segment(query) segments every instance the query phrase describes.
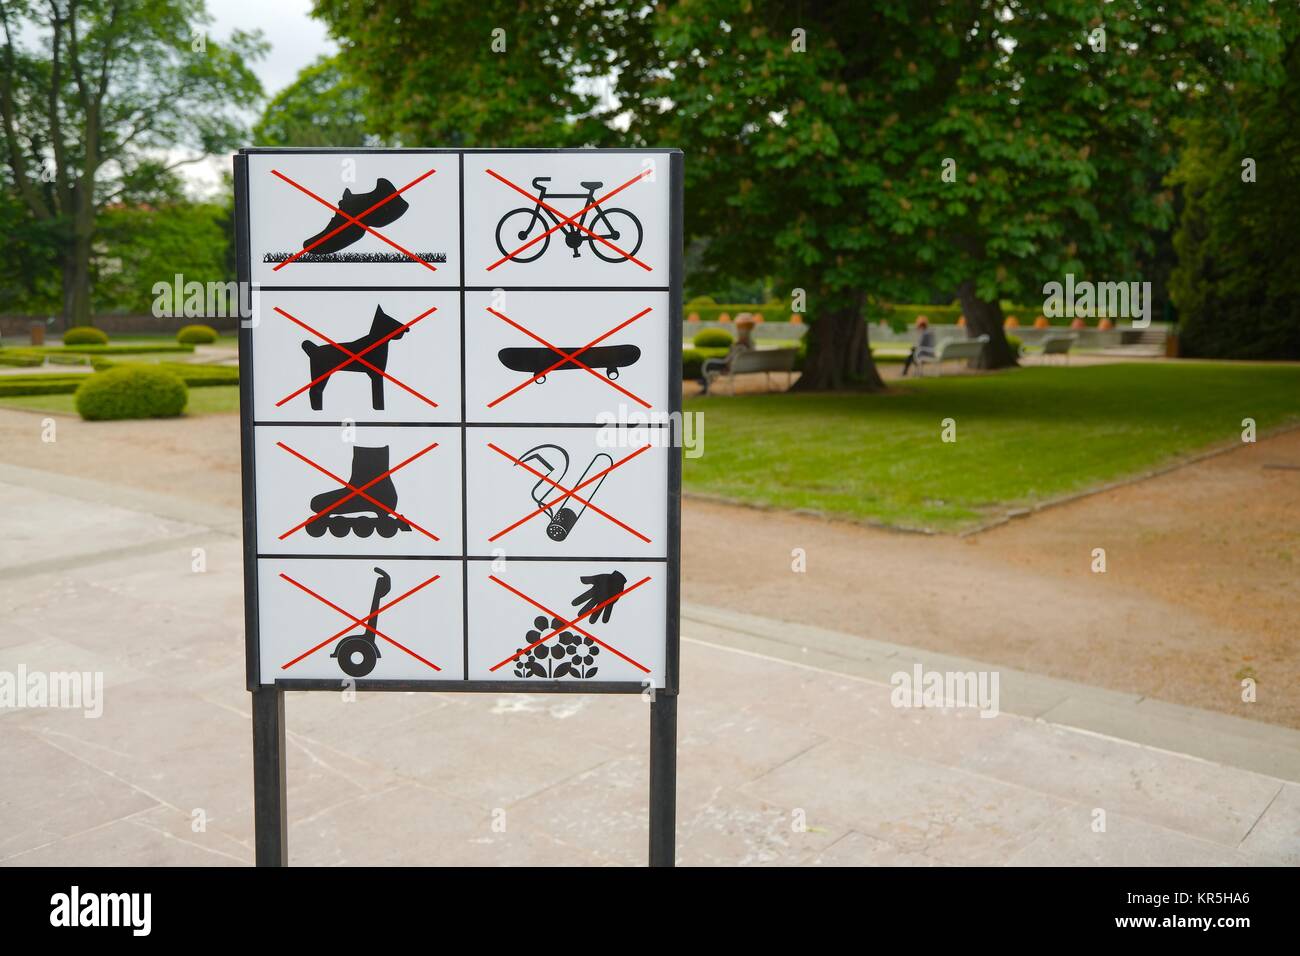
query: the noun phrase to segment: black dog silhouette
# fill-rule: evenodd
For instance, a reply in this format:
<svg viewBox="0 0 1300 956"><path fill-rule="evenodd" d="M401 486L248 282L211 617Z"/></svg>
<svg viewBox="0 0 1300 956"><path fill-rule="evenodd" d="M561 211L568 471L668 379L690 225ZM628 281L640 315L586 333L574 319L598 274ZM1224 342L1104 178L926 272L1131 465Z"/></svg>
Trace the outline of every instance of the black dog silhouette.
<svg viewBox="0 0 1300 956"><path fill-rule="evenodd" d="M386 371L389 343L404 336L407 330L403 330L361 356L363 350L401 327L401 323L386 314L381 307L377 305L369 332L361 338L339 345L376 368L371 368L359 361L350 359L348 355L338 347L304 341L301 346L309 358L312 381L321 378L308 390L312 410L322 410L325 388L333 372L357 372L367 374L371 380L372 407L377 410L384 410L384 378L376 369Z"/></svg>

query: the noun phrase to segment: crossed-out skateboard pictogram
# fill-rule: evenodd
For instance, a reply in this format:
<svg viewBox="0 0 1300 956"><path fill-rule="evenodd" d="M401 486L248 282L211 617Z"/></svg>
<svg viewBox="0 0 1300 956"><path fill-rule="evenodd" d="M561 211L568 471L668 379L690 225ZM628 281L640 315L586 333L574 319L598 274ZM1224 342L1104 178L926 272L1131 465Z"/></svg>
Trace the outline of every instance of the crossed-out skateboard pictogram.
<svg viewBox="0 0 1300 956"><path fill-rule="evenodd" d="M385 503L366 492L371 488L437 447L439 443L435 442L427 446L405 460L377 475L359 486L350 483L283 442L277 442L277 446L338 483L348 492L331 504L315 513L279 536L283 540L337 509L351 499L358 496L399 521L404 523L435 541L441 540L437 535L421 526Z"/></svg>
<svg viewBox="0 0 1300 956"><path fill-rule="evenodd" d="M649 575L588 609L571 621L519 590L494 575L490 575L489 579L517 596L529 604L545 613L551 618L563 622L537 640L489 668L492 673L568 629L575 630L602 647L646 673L650 673L650 669L602 640L576 623L584 617L592 617L599 611L651 580Z"/></svg>
<svg viewBox="0 0 1300 956"><path fill-rule="evenodd" d="M276 407L280 407L354 363L358 363L433 407L437 407L438 403L389 374L383 369L366 360L363 356L405 333L414 325L437 310L433 307L387 333L359 351L353 352L276 305L274 311L319 338L349 358L314 378L303 386L276 402Z"/></svg>
<svg viewBox="0 0 1300 956"><path fill-rule="evenodd" d="M440 667L376 628L370 623L380 615L439 579L441 575L436 574L389 602L377 607L364 617L357 617L283 572L278 576L350 620L347 626L281 666L281 670L286 670L342 637L358 625L436 671L441 671Z"/></svg>
<svg viewBox="0 0 1300 956"><path fill-rule="evenodd" d="M572 488L567 488L489 441L487 447L538 478L542 482L552 486L562 494L550 500L540 503L538 507L510 525L488 538L488 542L494 542L538 515L545 513L557 504L572 498L644 542L650 543L651 539L576 493L582 489L600 480L605 476L651 448L649 443L609 466L583 480Z"/></svg>
<svg viewBox="0 0 1300 956"><path fill-rule="evenodd" d="M555 232L568 226L586 233L593 242L598 241L612 249L626 260L634 263L648 272L653 270L649 265L619 247L607 238L599 235L581 221L586 213L598 207L602 203L638 182L653 174L653 169L647 169L589 204L570 217L544 201L540 195L535 195L491 169L485 169L486 173L547 211L559 220L555 224L488 266L485 271L491 271L511 260L530 247L545 240Z"/></svg>
<svg viewBox="0 0 1300 956"><path fill-rule="evenodd" d="M651 404L612 380L607 375L601 375L577 357L590 350L600 342L615 334L652 311L650 306L615 326L580 348L569 352L552 344L542 337L492 307L487 307L488 312L541 344L560 357L555 362L487 404L490 409L528 386L545 378L547 374L569 363L581 369L647 408L652 408Z"/></svg>
<svg viewBox="0 0 1300 956"><path fill-rule="evenodd" d="M272 271L277 271L307 254L350 226L356 226L392 247L412 261L420 264L432 271L438 271L430 262L406 249L363 221L367 217L406 191L434 174L437 169L431 169L377 202L356 216L352 216L277 170L271 169L272 174L323 205L345 220L336 228L327 232L284 261L275 265Z"/></svg>

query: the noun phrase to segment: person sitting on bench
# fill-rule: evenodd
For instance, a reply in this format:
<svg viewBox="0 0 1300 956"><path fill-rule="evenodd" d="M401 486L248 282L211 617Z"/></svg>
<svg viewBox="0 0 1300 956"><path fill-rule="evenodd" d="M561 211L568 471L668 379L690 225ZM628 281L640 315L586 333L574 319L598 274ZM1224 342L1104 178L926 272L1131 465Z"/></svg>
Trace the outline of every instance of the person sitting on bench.
<svg viewBox="0 0 1300 956"><path fill-rule="evenodd" d="M722 374L727 372L730 367L732 359L737 355L754 349L752 334L755 324L749 313L739 313L735 319L737 337L725 357L707 359L702 362L700 383L702 387L702 394L708 394L711 375L715 373Z"/></svg>
<svg viewBox="0 0 1300 956"><path fill-rule="evenodd" d="M934 333L930 330L928 320L925 316L917 316L916 326L920 333L919 341L911 350L904 364L902 375L906 376L914 362L919 366L919 360L923 358L935 358L935 340Z"/></svg>

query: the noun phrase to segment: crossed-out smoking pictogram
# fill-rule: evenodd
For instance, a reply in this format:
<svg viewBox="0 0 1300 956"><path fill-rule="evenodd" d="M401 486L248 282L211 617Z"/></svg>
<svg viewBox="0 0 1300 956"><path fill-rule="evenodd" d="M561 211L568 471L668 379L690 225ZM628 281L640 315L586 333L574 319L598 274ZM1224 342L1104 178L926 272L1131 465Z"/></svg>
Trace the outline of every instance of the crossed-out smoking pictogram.
<svg viewBox="0 0 1300 956"><path fill-rule="evenodd" d="M494 444L488 443L489 448L561 492L559 496L541 504L535 509L489 538L489 542L493 542L556 505L571 498L583 504L590 509L644 542L650 543L651 539L608 513L576 493L651 448L649 444L645 445L606 468L587 478L572 488L567 488Z"/></svg>
<svg viewBox="0 0 1300 956"><path fill-rule="evenodd" d="M651 404L581 361L577 357L652 311L650 306L615 326L580 348L570 353L554 345L539 335L492 307L487 307L487 311L539 343L559 356L558 360L487 404L491 409L529 385L536 382L566 363L571 363L647 408L652 408Z"/></svg>
<svg viewBox="0 0 1300 956"><path fill-rule="evenodd" d="M368 216L387 203L435 173L436 169L431 169L365 210L357 216L352 216L277 170L271 169L272 174L323 205L345 220L340 225L290 257L274 266L273 271L277 271L292 263L346 228L355 225L392 247L414 262L421 264L431 271L436 271L435 267L426 260L406 249L363 221Z"/></svg>
<svg viewBox="0 0 1300 956"><path fill-rule="evenodd" d="M356 626L361 627L436 671L442 670L438 666L374 627L370 622L383 613L440 578L440 575L434 575L408 591L363 617L356 617L339 606L302 583L282 572L278 575L286 581L350 620L349 624L342 629L283 665L281 669L286 670L342 637Z"/></svg>
<svg viewBox="0 0 1300 956"><path fill-rule="evenodd" d="M589 638L597 644L646 673L650 673L650 669L602 640L575 622L585 616L594 617L595 613L650 581L649 575L589 609L585 615L581 614L573 621L567 620L562 616L523 592L513 587L494 575L490 575L489 579L517 596L527 603L547 614L553 620L558 620L562 623L537 640L489 668L493 672L515 660L519 657L568 629L574 630Z"/></svg>
<svg viewBox="0 0 1300 956"><path fill-rule="evenodd" d="M557 223L526 242L510 253L497 260L487 267L486 271L491 271L516 257L522 252L566 226L571 226L589 235L593 241L598 241L615 251L626 260L634 263L648 272L653 271L649 265L619 247L607 238L599 235L578 220L605 201L652 174L652 168L646 170L592 202L571 216L565 214L532 193L491 169L485 169L486 173L560 219Z"/></svg>
<svg viewBox="0 0 1300 956"><path fill-rule="evenodd" d="M418 322L438 310L433 307L383 336L363 349L355 353L276 305L273 310L349 357L341 363L318 376L277 402L276 407L282 406L304 392L355 362L378 374L395 385L435 408L438 403L389 374L364 358L365 355L399 335L403 334Z"/></svg>
<svg viewBox="0 0 1300 956"><path fill-rule="evenodd" d="M353 485L283 442L277 442L277 446L348 489L348 493L280 535L278 539L283 540L321 518L353 498L359 496L399 520L405 522L434 541L440 540L438 536L367 493L366 490L413 462L438 446L437 442L432 443L410 457L371 479L359 487Z"/></svg>

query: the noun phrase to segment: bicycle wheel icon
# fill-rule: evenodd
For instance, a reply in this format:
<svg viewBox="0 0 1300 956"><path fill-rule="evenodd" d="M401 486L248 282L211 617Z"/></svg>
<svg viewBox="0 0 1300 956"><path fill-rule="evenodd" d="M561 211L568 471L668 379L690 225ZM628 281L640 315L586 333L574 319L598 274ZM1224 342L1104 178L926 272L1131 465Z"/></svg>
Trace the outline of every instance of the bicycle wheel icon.
<svg viewBox="0 0 1300 956"><path fill-rule="evenodd" d="M536 261L549 249L552 236L559 234L574 258L578 258L584 242L600 260L610 263L626 262L638 252L644 239L642 225L634 214L623 208L602 209L594 200L595 190L604 185L598 181L581 183L586 192L570 194L547 193L545 185L550 177L537 177L532 183L539 191L538 203L532 207L520 207L507 211L498 222L495 233L496 244L502 255L511 261L525 263ZM585 201L584 212L572 222L563 219L543 203L548 196L553 199L576 199Z"/></svg>

